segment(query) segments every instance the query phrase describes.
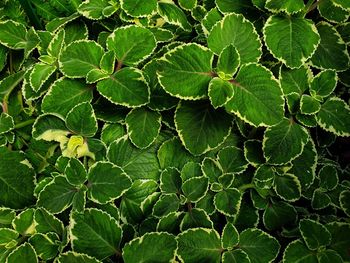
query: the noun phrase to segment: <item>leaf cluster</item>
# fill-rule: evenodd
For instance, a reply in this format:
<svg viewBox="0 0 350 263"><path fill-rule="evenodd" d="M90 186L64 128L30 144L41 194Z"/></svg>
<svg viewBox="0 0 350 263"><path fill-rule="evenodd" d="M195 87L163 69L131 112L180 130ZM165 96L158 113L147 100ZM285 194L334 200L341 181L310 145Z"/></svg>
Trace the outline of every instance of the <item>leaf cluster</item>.
<svg viewBox="0 0 350 263"><path fill-rule="evenodd" d="M90 262L226 262L258 263L277 262L349 262L350 232L350 161L349 157L350 117L349 95L350 79L350 5L348 0L159 0L48 0L15 1L5 0L0 6L0 263L25 262Z"/></svg>

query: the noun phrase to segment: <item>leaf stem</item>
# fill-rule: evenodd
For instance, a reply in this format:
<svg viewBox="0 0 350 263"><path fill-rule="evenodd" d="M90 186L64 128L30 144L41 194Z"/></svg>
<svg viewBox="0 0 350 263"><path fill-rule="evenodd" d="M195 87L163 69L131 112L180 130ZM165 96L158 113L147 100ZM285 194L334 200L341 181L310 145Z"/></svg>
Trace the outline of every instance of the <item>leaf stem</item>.
<svg viewBox="0 0 350 263"><path fill-rule="evenodd" d="M305 15L309 13L315 9L316 9L319 4L322 0L316 0L313 4L309 4L313 2L314 1L309 1L306 6L309 7L305 10L307 10L305 14Z"/></svg>
<svg viewBox="0 0 350 263"><path fill-rule="evenodd" d="M14 129L19 129L30 125L34 123L36 119L29 119L25 121L19 123L14 126Z"/></svg>
<svg viewBox="0 0 350 263"><path fill-rule="evenodd" d="M238 188L241 192L243 192L248 189L252 189L256 187L255 186L253 183L251 183L243 185Z"/></svg>

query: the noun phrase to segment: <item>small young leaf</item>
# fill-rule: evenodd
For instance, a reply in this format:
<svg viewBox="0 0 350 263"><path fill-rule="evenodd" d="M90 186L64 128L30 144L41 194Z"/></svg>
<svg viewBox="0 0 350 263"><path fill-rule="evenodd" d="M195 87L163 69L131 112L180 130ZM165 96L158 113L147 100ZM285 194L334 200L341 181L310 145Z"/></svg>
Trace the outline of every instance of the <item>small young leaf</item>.
<svg viewBox="0 0 350 263"><path fill-rule="evenodd" d="M230 80L232 77L236 72L240 64L240 57L238 52L236 48L231 44L222 50L222 52L220 53L217 65L217 71L219 75L222 74L229 77Z"/></svg>
<svg viewBox="0 0 350 263"><path fill-rule="evenodd" d="M320 102L311 96L303 94L300 101L300 110L302 114L309 115L313 115L319 112L321 106Z"/></svg>
<svg viewBox="0 0 350 263"><path fill-rule="evenodd" d="M221 239L222 247L226 249L232 249L239 244L239 234L236 228L233 224L229 223L227 223L224 228L223 230Z"/></svg>
<svg viewBox="0 0 350 263"><path fill-rule="evenodd" d="M0 135L3 134L4 134L10 131L14 128L14 122L12 116L4 112L3 111L0 115Z"/></svg>
<svg viewBox="0 0 350 263"><path fill-rule="evenodd" d="M241 173L247 169L248 165L248 164L244 157L244 154L242 150L236 147L232 146L228 146L220 150L218 154L218 161L220 165L223 172L224 173L228 173L237 174Z"/></svg>
<svg viewBox="0 0 350 263"><path fill-rule="evenodd" d="M185 14L182 10L173 3L171 2L158 2L158 14L168 23L177 26L186 31L191 31L192 27L190 23L189 23Z"/></svg>
<svg viewBox="0 0 350 263"><path fill-rule="evenodd" d="M234 90L232 84L225 80L223 80L219 78L213 78L210 82L209 84L208 93L209 98L214 108L217 108L223 106L231 99L234 94Z"/></svg>
<svg viewBox="0 0 350 263"><path fill-rule="evenodd" d="M314 96L327 97L332 94L332 93L336 87L337 83L337 75L335 71L331 70L324 70L314 77L311 83L310 90L311 95Z"/></svg>
<svg viewBox="0 0 350 263"><path fill-rule="evenodd" d="M35 92L38 92L44 84L49 78L56 70L56 66L52 65L48 65L43 63L38 63L34 65L33 69L30 74L30 84L32 88Z"/></svg>
<svg viewBox="0 0 350 263"><path fill-rule="evenodd" d="M207 177L202 176L200 177L194 177L187 180L182 184L182 190L185 196L188 200L189 201L194 203L199 201L206 193L208 189L208 184L209 182Z"/></svg>

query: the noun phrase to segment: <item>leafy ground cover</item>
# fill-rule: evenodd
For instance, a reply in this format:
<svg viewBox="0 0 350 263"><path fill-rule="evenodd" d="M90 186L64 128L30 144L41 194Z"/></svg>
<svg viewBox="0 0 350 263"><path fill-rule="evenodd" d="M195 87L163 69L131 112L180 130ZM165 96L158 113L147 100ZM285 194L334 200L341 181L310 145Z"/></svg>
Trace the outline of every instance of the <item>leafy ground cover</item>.
<svg viewBox="0 0 350 263"><path fill-rule="evenodd" d="M349 104L350 68L350 5L348 0L176 0L86 0L20 0L5 0L0 3L0 178L0 263L37 262L86 263L109 262L217 262L262 263L273 262L334 263L350 261L350 141L350 109Z"/></svg>

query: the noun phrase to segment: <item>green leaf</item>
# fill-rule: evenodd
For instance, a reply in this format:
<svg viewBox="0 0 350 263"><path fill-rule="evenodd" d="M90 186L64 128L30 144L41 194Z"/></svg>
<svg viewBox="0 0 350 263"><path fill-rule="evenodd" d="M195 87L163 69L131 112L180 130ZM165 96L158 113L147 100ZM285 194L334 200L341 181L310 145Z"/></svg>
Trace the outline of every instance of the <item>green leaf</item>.
<svg viewBox="0 0 350 263"><path fill-rule="evenodd" d="M34 213L34 209L32 208L30 209L24 210L24 211L17 215L13 221L12 220L12 225L14 229L15 230L22 235L25 236L31 235L35 233L35 225L36 225L33 219Z"/></svg>
<svg viewBox="0 0 350 263"><path fill-rule="evenodd" d="M317 30L320 34L321 40L320 44L311 59L312 65L318 68L323 69L332 69L337 71L341 71L345 70L349 67L350 63L350 59L345 42L343 40L339 34L334 27L326 22L321 22L317 24Z"/></svg>
<svg viewBox="0 0 350 263"><path fill-rule="evenodd" d="M16 245L17 243L16 239L19 237L19 233L11 229L7 228L0 228L0 246L5 246L13 244Z"/></svg>
<svg viewBox="0 0 350 263"><path fill-rule="evenodd" d="M340 255L336 252L337 251L326 249L328 250L322 251L322 252L318 254L318 259L320 263L325 263L329 262L340 263L344 262Z"/></svg>
<svg viewBox="0 0 350 263"><path fill-rule="evenodd" d="M115 63L116 57L114 51L107 51L103 56L101 59L100 64L101 70L102 70L109 74L113 74Z"/></svg>
<svg viewBox="0 0 350 263"><path fill-rule="evenodd" d="M295 69L290 69L283 65L280 69L279 77L280 79L281 87L283 91L284 95L293 94L293 93L297 93L298 97L302 95L308 88L309 90L309 84L310 80L312 77L312 73L310 69L306 66L303 66L299 68Z"/></svg>
<svg viewBox="0 0 350 263"><path fill-rule="evenodd" d="M309 115L313 115L319 112L321 106L320 102L311 96L304 94L303 94L301 98L300 105L300 110L302 114Z"/></svg>
<svg viewBox="0 0 350 263"><path fill-rule="evenodd" d="M224 248L230 250L232 249L239 244L239 234L235 226L231 223L227 223L224 228L222 232L221 241L223 249Z"/></svg>
<svg viewBox="0 0 350 263"><path fill-rule="evenodd" d="M95 202L103 204L110 202L118 198L124 194L131 186L131 180L129 176L120 168L108 162L97 162L92 166L90 167L88 175L88 194L89 198Z"/></svg>
<svg viewBox="0 0 350 263"><path fill-rule="evenodd" d="M153 111L144 107L142 108L134 109L130 111L125 120L129 138L134 145L139 148L144 149L150 147L156 139L160 131L161 127L161 117L160 113Z"/></svg>
<svg viewBox="0 0 350 263"><path fill-rule="evenodd" d="M204 197L208 189L209 183L209 179L203 176L202 176L200 177L194 177L187 180L182 184L182 188L181 188L183 193L187 199L189 201L194 203L199 201L200 199Z"/></svg>
<svg viewBox="0 0 350 263"><path fill-rule="evenodd" d="M232 123L232 118L222 110L215 111L211 106L206 103L196 102L181 102L178 106L175 115L175 121L176 129L184 146L194 155L201 155L221 145L230 134Z"/></svg>
<svg viewBox="0 0 350 263"><path fill-rule="evenodd" d="M336 188L338 184L339 180L337 170L334 166L330 165L325 165L319 170L318 177L320 180L320 187L328 191L330 191Z"/></svg>
<svg viewBox="0 0 350 263"><path fill-rule="evenodd" d="M310 250L315 250L323 246L328 246L331 242L331 238L332 238L331 234L327 229L327 228L318 222L310 219L304 219L300 220L299 225L300 232L307 246Z"/></svg>
<svg viewBox="0 0 350 263"><path fill-rule="evenodd" d="M237 49L240 59L241 64L245 64L251 62L258 62L262 54L261 43L258 35L253 24L247 20L244 16L239 14L232 13L224 16L222 20L214 25L208 36L208 46L211 50L217 54L220 54L227 46L232 45Z"/></svg>
<svg viewBox="0 0 350 263"><path fill-rule="evenodd" d="M276 230L286 225L293 224L297 219L297 212L295 208L291 205L285 202L281 201L277 202L274 202L268 205L265 210L263 216L263 222L265 227L270 231Z"/></svg>
<svg viewBox="0 0 350 263"><path fill-rule="evenodd" d="M51 40L47 48L47 52L50 57L56 61L60 54L64 45L65 38L66 36L65 31L66 30L62 29L58 31Z"/></svg>
<svg viewBox="0 0 350 263"><path fill-rule="evenodd" d="M278 242L275 238L259 229L253 228L249 228L240 233L240 240L239 245L240 249L247 253L252 263L253 262L259 263L268 262L272 262L277 256L279 252L280 246Z"/></svg>
<svg viewBox="0 0 350 263"><path fill-rule="evenodd" d="M35 92L38 92L44 84L49 78L56 70L56 66L52 65L48 65L43 63L38 63L34 65L33 69L30 74L30 84L32 88Z"/></svg>
<svg viewBox="0 0 350 263"><path fill-rule="evenodd" d="M122 10L127 14L134 17L142 17L152 15L157 9L157 2L156 0L152 0L145 2L141 0L121 0L120 2Z"/></svg>
<svg viewBox="0 0 350 263"><path fill-rule="evenodd" d="M44 113L51 113L65 118L68 112L75 106L81 103L86 102L90 102L92 99L92 90L84 83L80 81L66 78L60 78L53 83L45 96L42 101L42 108L41 108ZM67 91L67 86L69 88Z"/></svg>
<svg viewBox="0 0 350 263"><path fill-rule="evenodd" d="M174 167L180 170L181 170L186 163L195 159L182 145L180 140L176 137L173 138L168 140L163 143L159 148L157 155L161 169L164 169L168 167Z"/></svg>
<svg viewBox="0 0 350 263"><path fill-rule="evenodd" d="M308 60L312 56L320 42L320 37L314 24L309 20L297 17L286 17L278 15L272 15L266 22L263 30L265 43L267 47L274 57L282 62L287 66L291 68L298 68Z"/></svg>
<svg viewBox="0 0 350 263"><path fill-rule="evenodd" d="M68 182L73 185L80 186L78 185L84 184L84 183L87 179L87 173L84 166L78 159L72 158L71 158L68 163L65 169L64 173Z"/></svg>
<svg viewBox="0 0 350 263"><path fill-rule="evenodd" d="M289 14L297 13L298 12L302 10L305 6L304 1L302 0L290 0L282 1L282 2L278 0L267 0L265 6L265 8L272 12L281 12L283 11Z"/></svg>
<svg viewBox="0 0 350 263"><path fill-rule="evenodd" d="M6 227L10 225L11 225L12 220L15 218L16 215L15 210L3 207L1 208L0 209L0 227Z"/></svg>
<svg viewBox="0 0 350 263"><path fill-rule="evenodd" d="M219 56L216 69L220 77L223 73L225 77L227 76L229 80L231 79L233 74L235 74L240 64L240 56L236 48L232 44L223 49Z"/></svg>
<svg viewBox="0 0 350 263"><path fill-rule="evenodd" d="M242 195L240 191L237 189L234 188L230 189L226 189L217 193L214 198L214 203L215 207L218 211L226 216L235 216L239 211L241 203Z"/></svg>
<svg viewBox="0 0 350 263"><path fill-rule="evenodd" d="M108 160L116 165L121 167L130 177L132 180L141 179L158 179L160 174L159 169L159 165L158 160L156 154L156 150L154 146L150 148L146 149L138 149L129 141L127 135L117 140L112 143L111 144L108 149L107 156Z"/></svg>
<svg viewBox="0 0 350 263"><path fill-rule="evenodd" d="M325 102L322 106L316 117L318 125L325 130L334 134L338 136L346 136L346 137L350 136L350 110L349 105L339 98L335 97L332 97Z"/></svg>
<svg viewBox="0 0 350 263"><path fill-rule="evenodd" d="M24 208L29 205L33 204L34 198L33 196L34 188L35 173L33 168L29 162L25 157L24 152L11 151L5 147L0 147L0 157L1 155L0 164L0 201L1 205L9 208L20 209Z"/></svg>
<svg viewBox="0 0 350 263"><path fill-rule="evenodd" d="M18 247L10 253L6 260L7 263L36 263L38 262L37 255L33 247L33 246L26 242Z"/></svg>
<svg viewBox="0 0 350 263"><path fill-rule="evenodd" d="M187 212L184 216L183 219L180 224L180 229L182 232L189 229L194 228L200 227L207 228L213 228L213 223L207 213L203 210L199 208L193 208ZM196 207L198 204L197 202Z"/></svg>
<svg viewBox="0 0 350 263"><path fill-rule="evenodd" d="M313 194L312 196L311 205L313 209L318 210L323 209L327 207L331 204L331 200L328 194L323 191L325 190L320 189L316 189Z"/></svg>
<svg viewBox="0 0 350 263"><path fill-rule="evenodd" d="M35 210L34 219L36 224L34 229L38 232L36 233L41 233L45 234L46 233L53 232L57 233L60 236L62 236L64 231L64 226L62 222L53 215L43 208L38 208Z"/></svg>
<svg viewBox="0 0 350 263"><path fill-rule="evenodd" d="M349 12L338 5L332 0L324 0L318 4L318 10L321 16L330 22L337 23L346 22L346 21L349 17Z"/></svg>
<svg viewBox="0 0 350 263"><path fill-rule="evenodd" d="M191 162L187 162L183 167L181 171L181 178L183 182L195 177L202 177L202 172L201 167L199 163L190 161Z"/></svg>
<svg viewBox="0 0 350 263"><path fill-rule="evenodd" d="M243 250L239 249L234 249L236 250L227 251L223 253L222 258L222 262L225 263L249 263L251 262L248 255Z"/></svg>
<svg viewBox="0 0 350 263"><path fill-rule="evenodd" d="M98 127L96 117L93 109L90 103L88 102L83 102L73 107L67 114L66 118L66 122L67 128L73 132L73 133L86 137L90 137L94 136L97 131Z"/></svg>
<svg viewBox="0 0 350 263"><path fill-rule="evenodd" d="M37 233L35 234L29 238L29 242L33 247L40 258L44 260L48 260L52 259L58 254L59 250L59 244L60 240L58 235L55 233L51 233L45 234Z"/></svg>
<svg viewBox="0 0 350 263"><path fill-rule="evenodd" d="M275 172L273 168L273 167L264 164L260 166L259 166L255 172L254 174L253 181L254 184L261 189L266 189L266 190L270 189L273 184L273 183L275 176Z"/></svg>
<svg viewBox="0 0 350 263"><path fill-rule="evenodd" d="M349 10L350 8L350 3L348 1L344 0L333 0L333 1L336 5L340 6L345 9Z"/></svg>
<svg viewBox="0 0 350 263"><path fill-rule="evenodd" d="M316 174L316 170L317 162L318 157L315 145L311 137L308 142L304 147L303 152L297 158L292 161L292 166L289 172L297 177L299 180L303 189L307 188L311 185L314 180Z"/></svg>
<svg viewBox="0 0 350 263"><path fill-rule="evenodd" d="M234 96L230 101L226 103L225 107L227 111L234 113L242 120L254 126L270 126L278 123L283 119L284 113L284 101L279 83L274 78L271 72L264 67L258 64L247 64L249 65L242 66L233 84L234 90Z"/></svg>
<svg viewBox="0 0 350 263"><path fill-rule="evenodd" d="M350 231L350 224L341 222L333 222L327 224L326 227L331 234L332 238L329 248L334 250L340 254L344 261L348 261L350 257L349 258L348 250L350 243L349 237Z"/></svg>
<svg viewBox="0 0 350 263"><path fill-rule="evenodd" d="M128 107L138 107L144 105L148 103L150 99L150 92L149 87L141 71L135 68L128 67L130 68L124 68L116 72L108 78L97 83L97 88L98 92L112 103Z"/></svg>
<svg viewBox="0 0 350 263"><path fill-rule="evenodd" d="M63 49L59 58L59 64L61 72L66 76L70 78L82 78L86 76L91 69L99 68L99 64L104 52L103 48L100 45L93 41L87 40L79 40L71 43Z"/></svg>
<svg viewBox="0 0 350 263"><path fill-rule="evenodd" d="M123 125L118 123L114 123L110 124L108 123L104 125L101 132L101 139L106 145L110 145L113 141L126 135L126 133L125 129Z"/></svg>
<svg viewBox="0 0 350 263"><path fill-rule="evenodd" d="M157 192L158 186L157 182L153 180L141 179L139 180L135 180L132 185L130 189L123 195L120 205L121 218L124 218L125 221L132 223L140 223L144 219L144 215L145 209L144 205L145 200L155 197L157 198L159 195ZM147 212L151 213L151 208L150 206ZM156 200L155 198L154 204Z"/></svg>
<svg viewBox="0 0 350 263"><path fill-rule="evenodd" d="M210 81L208 91L208 95L211 102L211 103L215 109L219 107L223 106L232 98L234 94L234 90L232 84L225 80L220 79L215 77Z"/></svg>
<svg viewBox="0 0 350 263"><path fill-rule="evenodd" d="M0 43L5 46L12 49L23 49L26 47L27 43L26 34L27 36L27 31L24 25L11 20L6 20L8 21L2 21L0 24Z"/></svg>
<svg viewBox="0 0 350 263"><path fill-rule="evenodd" d="M134 66L138 64L152 54L156 47L156 41L154 36L151 31L145 28L139 26L133 25L122 27L117 28L107 39L107 49L115 52L119 65L123 65Z"/></svg>
<svg viewBox="0 0 350 263"><path fill-rule="evenodd" d="M169 167L162 171L162 172L160 176L160 188L162 192L167 193L179 193L181 188L182 182L180 175L180 173L176 168L172 167Z"/></svg>
<svg viewBox="0 0 350 263"><path fill-rule="evenodd" d="M210 183L213 183L217 181L219 177L220 176L221 176L223 172L221 167L218 161L212 158L206 157L202 160L201 169L204 175L205 176L209 178Z"/></svg>
<svg viewBox="0 0 350 263"><path fill-rule="evenodd" d="M178 7L173 3L171 2L158 2L158 14L169 24L177 26L186 31L190 31L192 30L192 26L191 25L188 21L185 13Z"/></svg>
<svg viewBox="0 0 350 263"><path fill-rule="evenodd" d="M255 167L261 164L265 163L265 159L263 155L262 146L262 142L257 140L248 140L244 142L244 156L245 158L249 163L250 164Z"/></svg>
<svg viewBox="0 0 350 263"><path fill-rule="evenodd" d="M264 156L267 162L271 164L280 165L287 163L293 160L301 154L305 145L309 139L309 135L307 130L302 126L296 123L292 120L285 119L281 121L281 122L274 126L267 128L264 134L263 147Z"/></svg>
<svg viewBox="0 0 350 263"><path fill-rule="evenodd" d="M339 197L340 205L342 209L348 217L350 214L350 191L348 190L344 190L346 191L342 191Z"/></svg>
<svg viewBox="0 0 350 263"><path fill-rule="evenodd" d="M51 182L44 187L39 194L38 198L37 205L46 209L50 212L54 214L60 213L68 208L72 204L73 198L77 191L77 188L71 185L64 176L56 176Z"/></svg>
<svg viewBox="0 0 350 263"><path fill-rule="evenodd" d="M303 242L299 239L288 244L283 254L283 263L318 263L317 256L305 246Z"/></svg>
<svg viewBox="0 0 350 263"><path fill-rule="evenodd" d="M177 248L177 243L174 236L170 234L163 232L158 232L156 233L148 233L140 237L134 239L123 248L123 258L124 262L128 263L155 262L171 262L175 257L175 252Z"/></svg>
<svg viewBox="0 0 350 263"><path fill-rule="evenodd" d="M182 261L190 263L201 262L220 262L221 254L221 246L219 234L213 229L199 228L193 228L195 229L190 229L183 232L177 236L178 246L177 254Z"/></svg>
<svg viewBox="0 0 350 263"><path fill-rule="evenodd" d="M86 76L86 83L89 84L96 83L97 81L105 79L109 77L109 75L107 73L100 69L91 69Z"/></svg>
<svg viewBox="0 0 350 263"><path fill-rule="evenodd" d="M336 72L332 70L325 70L323 71L322 71L314 77L311 83L310 88L310 93L312 96L317 98L319 96L324 98L327 97L332 94L337 85L337 80L338 80Z"/></svg>
<svg viewBox="0 0 350 263"><path fill-rule="evenodd" d="M157 73L159 82L166 92L173 96L177 97L181 99L196 100L207 97L208 86L210 81L212 78L212 69L213 53L207 48L195 43L191 43L189 44L184 44L177 47L164 55L159 61L159 70Z"/></svg>
<svg viewBox="0 0 350 263"><path fill-rule="evenodd" d="M161 218L168 215L169 214L178 211L180 205L180 201L176 194L164 194L166 195L161 195L161 196L155 204L153 208L152 215L158 218Z"/></svg>
<svg viewBox="0 0 350 263"><path fill-rule="evenodd" d="M299 181L297 177L291 174L285 174L282 176L276 176L274 182L274 188L278 196L282 198L284 200L291 202L297 201L301 196L301 186Z"/></svg>
<svg viewBox="0 0 350 263"><path fill-rule="evenodd" d="M4 112L3 111L0 115L0 134L4 134L10 131L14 128L14 122L12 116Z"/></svg>
<svg viewBox="0 0 350 263"><path fill-rule="evenodd" d="M79 5L77 11L83 16L93 20L98 20L103 18L104 17L103 14L104 9L111 5L109 4L108 0L89 0L85 1Z"/></svg>
<svg viewBox="0 0 350 263"><path fill-rule="evenodd" d="M248 165L248 164L244 157L244 154L242 150L234 146L227 146L219 151L218 156L218 161L220 165L223 172L224 173L228 173L237 174L241 173L247 169Z"/></svg>
<svg viewBox="0 0 350 263"><path fill-rule="evenodd" d="M190 10L194 9L197 5L197 0L179 0L179 4L181 8L186 10Z"/></svg>
<svg viewBox="0 0 350 263"><path fill-rule="evenodd" d="M56 259L58 263L100 263L102 262L98 260L93 257L83 254L75 252L69 251L70 252L61 253Z"/></svg>
<svg viewBox="0 0 350 263"><path fill-rule="evenodd" d="M78 213L74 212L71 217L70 231L71 243L74 251L93 256L101 260L119 252L119 246L122 236L122 230L117 221L108 214L107 213L97 209L91 208L92 209L87 209L82 213Z"/></svg>

